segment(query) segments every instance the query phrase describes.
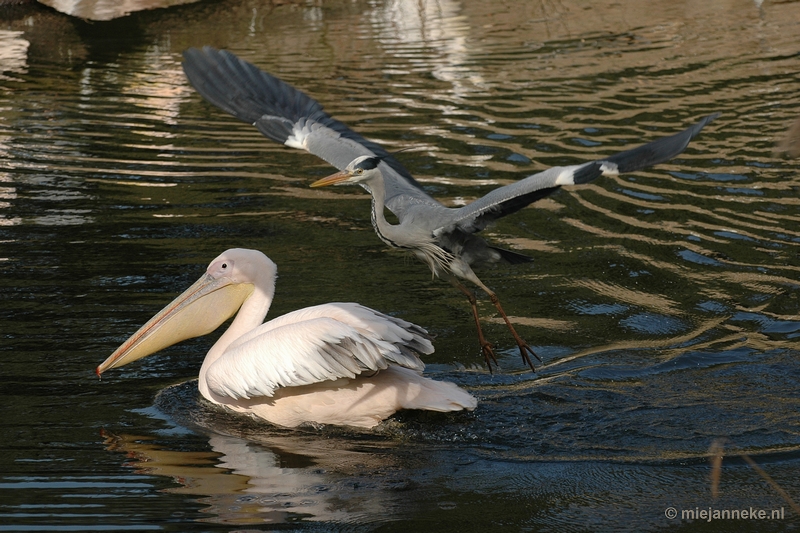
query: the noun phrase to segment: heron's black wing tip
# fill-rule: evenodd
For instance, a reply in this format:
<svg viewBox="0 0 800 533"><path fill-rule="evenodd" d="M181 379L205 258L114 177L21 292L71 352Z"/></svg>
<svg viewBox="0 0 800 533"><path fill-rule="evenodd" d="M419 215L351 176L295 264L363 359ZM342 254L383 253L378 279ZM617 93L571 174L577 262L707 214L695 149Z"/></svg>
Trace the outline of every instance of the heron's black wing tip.
<svg viewBox="0 0 800 533"><path fill-rule="evenodd" d="M718 117L720 113L714 113L703 118L699 122L680 132L671 136L665 137L633 149L616 154L604 160L615 165L619 173L632 172L665 162L679 155L687 148L690 141L695 138L706 125Z"/></svg>

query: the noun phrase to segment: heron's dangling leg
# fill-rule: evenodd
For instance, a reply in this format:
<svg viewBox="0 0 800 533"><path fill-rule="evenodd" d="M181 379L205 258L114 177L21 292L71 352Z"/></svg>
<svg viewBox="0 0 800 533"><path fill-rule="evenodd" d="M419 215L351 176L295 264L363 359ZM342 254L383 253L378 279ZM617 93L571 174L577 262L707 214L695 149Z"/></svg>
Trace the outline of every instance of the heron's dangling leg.
<svg viewBox="0 0 800 533"><path fill-rule="evenodd" d="M529 356L532 355L541 362L541 359L517 333L503 309L497 296L494 292L481 282L479 278L471 270L463 276L471 281L487 293L495 306L501 315L504 321L518 345L523 362L525 363L535 372L534 366Z"/></svg>
<svg viewBox="0 0 800 533"><path fill-rule="evenodd" d="M482 353L489 369L492 373L492 360L497 368L498 365L497 361L492 344L485 339L480 322L477 306L477 300L475 294L457 280L451 277L450 282L466 295L470 303L472 309Z"/></svg>
<svg viewBox="0 0 800 533"><path fill-rule="evenodd" d="M515 330L503 309L498 298L495 293L488 291L491 300L501 315L515 340L519 348L523 361L528 364L531 370L535 372L534 366L528 354L529 353L541 362L541 359L518 334Z"/></svg>

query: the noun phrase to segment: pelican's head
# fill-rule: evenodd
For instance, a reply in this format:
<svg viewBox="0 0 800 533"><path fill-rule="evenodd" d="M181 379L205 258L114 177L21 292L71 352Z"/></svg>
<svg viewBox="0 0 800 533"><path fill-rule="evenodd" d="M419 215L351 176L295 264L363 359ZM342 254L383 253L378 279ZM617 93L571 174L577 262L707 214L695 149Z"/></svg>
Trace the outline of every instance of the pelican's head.
<svg viewBox="0 0 800 533"><path fill-rule="evenodd" d="M357 184L365 183L377 177L381 177L381 173L378 167L383 158L372 155L370 156L359 156L350 163L341 171L319 180L309 185L312 187L320 187L332 185Z"/></svg>
<svg viewBox="0 0 800 533"><path fill-rule="evenodd" d="M272 261L259 251L242 249L229 249L211 262L203 276L145 324L102 363L95 369L98 376L107 370L124 365L184 340L208 334L213 331L238 311L242 304L253 292L258 282L267 278L274 282L277 269Z"/></svg>

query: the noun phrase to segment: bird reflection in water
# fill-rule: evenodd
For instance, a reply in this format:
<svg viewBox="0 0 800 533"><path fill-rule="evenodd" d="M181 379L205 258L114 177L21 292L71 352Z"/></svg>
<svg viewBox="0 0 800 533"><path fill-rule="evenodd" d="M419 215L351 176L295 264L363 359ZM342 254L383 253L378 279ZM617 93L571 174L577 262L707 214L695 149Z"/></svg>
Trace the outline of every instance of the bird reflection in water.
<svg viewBox="0 0 800 533"><path fill-rule="evenodd" d="M295 523L299 520L344 523L369 517L370 522L391 519L391 504L387 490L396 487L397 481L371 476L369 472L391 470L391 458L383 455L356 452L334 447L317 450L317 457L296 452L299 448L315 450L306 439L289 437L276 439L280 447L273 448L231 436L212 434L208 439L209 451L177 451L156 443L152 437L103 432L104 444L109 451L124 453L128 458L127 466L133 468L137 474L169 477L178 485L165 492L198 496L198 502L209 506L203 510L207 521L231 524ZM360 465L350 475L341 471L347 465Z"/></svg>

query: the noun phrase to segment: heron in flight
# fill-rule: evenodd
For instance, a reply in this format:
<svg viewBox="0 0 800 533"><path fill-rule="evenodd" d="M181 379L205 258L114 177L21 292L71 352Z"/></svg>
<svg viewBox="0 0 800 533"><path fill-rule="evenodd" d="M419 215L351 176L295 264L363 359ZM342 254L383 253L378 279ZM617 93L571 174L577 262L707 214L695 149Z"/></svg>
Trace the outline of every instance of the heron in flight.
<svg viewBox="0 0 800 533"><path fill-rule="evenodd" d="M640 170L669 160L683 152L691 141L717 114L707 116L684 131L596 161L563 167L554 167L493 190L484 196L462 207L449 208L429 196L397 159L376 143L366 139L326 113L318 102L290 85L226 51L206 47L185 50L183 68L190 82L206 100L243 121L254 125L266 137L290 147L306 150L338 168L340 172L314 182L312 187L340 184L359 184L372 194L372 222L377 235L388 245L410 251L430 267L434 275L446 278L467 296L472 309L482 353L491 371L492 360L497 364L492 344L487 341L481 329L475 293L459 280L469 281L487 293L514 338L524 362L534 369L530 356L538 357L516 331L504 310L497 295L478 278L472 267L501 261L520 263L532 261L528 256L487 243L478 233L499 218L509 215L567 185L585 184L599 177ZM397 225L387 222L383 209L389 209L398 219Z"/></svg>
<svg viewBox="0 0 800 533"><path fill-rule="evenodd" d="M355 303L331 303L301 309L263 323L273 300L277 267L266 255L257 250L229 249L213 260L202 277L151 319L96 368L98 376L109 369L122 366L184 340L210 333L232 316L236 315L230 326L208 352L199 372L198 387L202 396L213 403L287 427L310 423L373 427L400 409L419 409L443 412L474 409L478 403L473 396L453 383L436 381L421 375L425 365L418 355L433 353L431 338L423 328Z"/></svg>

